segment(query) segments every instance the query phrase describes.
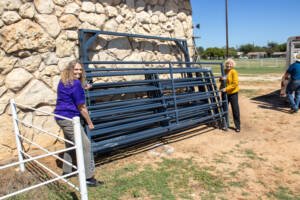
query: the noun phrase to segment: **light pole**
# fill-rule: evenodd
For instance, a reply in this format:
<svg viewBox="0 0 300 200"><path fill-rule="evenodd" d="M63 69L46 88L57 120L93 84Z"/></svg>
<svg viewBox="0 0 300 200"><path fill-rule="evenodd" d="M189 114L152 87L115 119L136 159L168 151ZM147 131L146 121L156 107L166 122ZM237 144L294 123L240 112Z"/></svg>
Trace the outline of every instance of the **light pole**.
<svg viewBox="0 0 300 200"><path fill-rule="evenodd" d="M200 39L202 37L193 36L192 38L195 54L194 52L193 58L193 62L198 62L200 59L200 55L196 46L196 39ZM200 24L195 24L197 25L193 25L193 29L196 28L196 29L200 29Z"/></svg>
<svg viewBox="0 0 300 200"><path fill-rule="evenodd" d="M225 8L226 22L226 58L230 57L229 56L228 47L228 0L225 0Z"/></svg>

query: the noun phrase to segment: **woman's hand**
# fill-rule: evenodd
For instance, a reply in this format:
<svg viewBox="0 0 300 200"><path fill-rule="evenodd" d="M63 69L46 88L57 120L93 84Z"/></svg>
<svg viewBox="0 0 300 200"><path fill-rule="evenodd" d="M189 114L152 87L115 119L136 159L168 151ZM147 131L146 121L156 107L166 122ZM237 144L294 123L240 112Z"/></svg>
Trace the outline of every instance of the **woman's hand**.
<svg viewBox="0 0 300 200"><path fill-rule="evenodd" d="M93 123L89 124L88 125L88 126L90 130L94 129L94 127Z"/></svg>
<svg viewBox="0 0 300 200"><path fill-rule="evenodd" d="M92 88L92 85L88 83L84 86L85 91L86 90L90 90L88 89Z"/></svg>

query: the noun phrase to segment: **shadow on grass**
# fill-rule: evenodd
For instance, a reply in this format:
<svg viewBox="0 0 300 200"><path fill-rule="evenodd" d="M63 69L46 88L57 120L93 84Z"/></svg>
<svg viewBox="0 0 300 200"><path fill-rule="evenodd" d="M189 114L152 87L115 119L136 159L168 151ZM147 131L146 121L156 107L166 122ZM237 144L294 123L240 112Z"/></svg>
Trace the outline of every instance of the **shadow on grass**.
<svg viewBox="0 0 300 200"><path fill-rule="evenodd" d="M207 133L215 129L215 127L207 126L205 125L199 126L189 127L189 130L183 129L175 131L177 132L172 132L165 136L149 140L144 141L130 146L119 149L117 149L108 153L102 154L95 154L95 161L96 165L101 165L105 164L134 155L144 152L145 152L163 145L170 144L179 141L194 137L202 134Z"/></svg>
<svg viewBox="0 0 300 200"><path fill-rule="evenodd" d="M286 113L290 112L289 111L289 104L286 97L280 97L280 90L277 90L270 93L263 95L251 98L251 100L255 101L255 103L259 105L257 106L263 109L269 109L278 111Z"/></svg>

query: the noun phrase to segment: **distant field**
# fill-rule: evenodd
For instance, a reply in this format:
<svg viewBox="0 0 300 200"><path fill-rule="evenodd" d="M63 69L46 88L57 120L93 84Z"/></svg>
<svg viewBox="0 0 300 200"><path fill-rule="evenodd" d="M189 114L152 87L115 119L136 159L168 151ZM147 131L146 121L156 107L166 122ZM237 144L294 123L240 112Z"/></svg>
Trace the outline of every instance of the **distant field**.
<svg viewBox="0 0 300 200"><path fill-rule="evenodd" d="M285 69L285 59L276 59L270 58L272 59L239 59L235 60L237 64L236 69L238 70L239 74L263 74L280 73L284 73ZM212 71L217 74L220 73L220 67L213 65L205 64L202 66L206 67L210 67L214 70ZM201 62L217 62L221 63L225 61L221 60L201 60Z"/></svg>

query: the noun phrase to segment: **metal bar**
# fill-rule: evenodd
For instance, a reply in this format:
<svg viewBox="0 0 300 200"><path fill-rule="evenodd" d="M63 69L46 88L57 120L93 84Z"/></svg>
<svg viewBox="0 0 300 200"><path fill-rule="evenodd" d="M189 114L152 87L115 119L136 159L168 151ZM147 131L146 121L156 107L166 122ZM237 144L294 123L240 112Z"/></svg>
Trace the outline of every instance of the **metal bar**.
<svg viewBox="0 0 300 200"><path fill-rule="evenodd" d="M34 160L32 161L36 163L48 171L53 175L56 177L60 177L60 175L59 175L55 172L49 168L45 166L45 165L40 162L36 160ZM60 180L62 180L69 185L79 191L79 188L67 180L68 179L63 178ZM32 156L23 151L22 153L26 156L30 158L32 158ZM73 171L71 175L69 173L68 175L70 176L74 174L78 173L76 170L74 173Z"/></svg>
<svg viewBox="0 0 300 200"><path fill-rule="evenodd" d="M150 104L146 106L138 106L130 108L124 109L116 109L112 111L103 111L105 112L99 111L95 112L91 112L91 118L97 117L101 117L109 115L113 115L114 114L130 112L135 111L147 110L148 109L162 107L162 105L161 103L158 103L154 104Z"/></svg>
<svg viewBox="0 0 300 200"><path fill-rule="evenodd" d="M115 101L105 102L101 102L100 104L96 104L91 106L88 106L88 109L91 111L95 109L107 108L109 105L112 109L112 107L126 105L135 105L137 103L147 103L151 102L153 103L164 99L171 98L169 97L158 97L154 98L151 98L135 99Z"/></svg>
<svg viewBox="0 0 300 200"><path fill-rule="evenodd" d="M48 131L44 130L41 128L33 125L29 123L25 122L21 120L15 120L23 124L34 128L42 132L52 136L59 139L72 145L73 145L75 144L71 141L56 135Z"/></svg>
<svg viewBox="0 0 300 200"><path fill-rule="evenodd" d="M92 87L93 90L101 88L112 87L124 87L124 85L128 86L133 85L146 85L152 83L157 83L161 82L162 83L169 82L172 80L168 79L151 79L147 80L135 80L131 81L113 82L94 83L93 82ZM174 82L176 83L177 82L188 81L195 80L193 81L207 79L212 79L212 77L204 77L200 78L194 77L196 78L174 78ZM222 76L214 76L214 78L219 78Z"/></svg>
<svg viewBox="0 0 300 200"><path fill-rule="evenodd" d="M18 154L20 169L23 173L25 170L25 169L23 157L21 153L22 149L22 145L19 137L20 133L17 121L18 120L17 115L15 104L15 103L14 99L11 99L10 102L12 114L13 118L12 116L13 121L15 137L16 141L16 143ZM1 166L0 168L1 170Z"/></svg>
<svg viewBox="0 0 300 200"><path fill-rule="evenodd" d="M91 136L99 135L100 136L108 133L111 132L122 130L124 130L126 128L130 127L130 129L137 128L137 127L141 127L158 122L165 120L169 119L168 118L163 116L164 117L159 117L143 120L141 120L137 122L135 121L131 123L128 123L120 125L112 126L114 127L102 128L103 129L96 131L98 132L91 132Z"/></svg>
<svg viewBox="0 0 300 200"><path fill-rule="evenodd" d="M168 41L186 41L182 39L172 38L165 37L153 36L148 35L132 34L126 33L114 32L106 31L96 30L82 29L78 29L81 31L85 33L91 33L107 35L120 36L126 37L139 38L152 39Z"/></svg>
<svg viewBox="0 0 300 200"><path fill-rule="evenodd" d="M35 146L39 148L45 152L47 153L51 153L51 152L41 146L36 143L31 141L27 138L22 135L20 135L18 136L25 140L29 143L34 145ZM76 169L77 169L77 167L71 163L65 160L54 154L55 155L51 155L63 162L71 166Z"/></svg>
<svg viewBox="0 0 300 200"><path fill-rule="evenodd" d="M28 159L27 159L17 162L5 165L6 166L0 166L0 170L14 166L24 163L29 162L33 160L39 159L42 158L56 154L63 153L63 152L75 149L75 147L71 147L69 148L68 148L60 150L47 154L38 156Z"/></svg>
<svg viewBox="0 0 300 200"><path fill-rule="evenodd" d="M225 101L225 108L222 108L226 110L224 111L228 111L228 99L226 94L225 94L221 96L223 98L221 99ZM224 116L225 118L225 122L227 123L224 123L224 125L225 127L223 128L227 129L229 126L229 113L227 112L228 113ZM223 62L221 65L221 74L223 78L225 76L225 72ZM225 88L226 86L226 80L222 80L222 82L224 86Z"/></svg>
<svg viewBox="0 0 300 200"><path fill-rule="evenodd" d="M103 128L116 125L118 124L131 122L133 121L137 121L145 119L159 116L163 115L170 114L174 113L176 111L164 111L166 112L162 112L149 115L144 115L135 117L127 118L124 119L111 121L102 123L95 125L95 130L102 128Z"/></svg>
<svg viewBox="0 0 300 200"><path fill-rule="evenodd" d="M80 189L81 199L84 200L88 200L88 194L86 182L85 168L84 163L83 147L82 145L81 128L80 121L79 117L73 117L74 138L76 146L77 165L78 169L79 179Z"/></svg>
<svg viewBox="0 0 300 200"><path fill-rule="evenodd" d="M163 74L168 74L169 72L169 70L156 70L152 69L154 70L149 70L141 71L143 70L138 70L132 71L134 70L129 70L125 72L121 71L123 72L102 72L88 73L87 72L86 77L90 78L95 77L99 77L116 76L133 75L137 75L154 74L158 73ZM204 72L203 69L178 69L174 68L173 71L174 75L176 73L185 73L200 72Z"/></svg>
<svg viewBox="0 0 300 200"><path fill-rule="evenodd" d="M176 123L177 123L179 122L178 117L177 105L176 94L174 83L173 74L173 69L171 64L170 62L169 67L171 80L172 86L171 84L172 92L173 99L175 112L176 116L175 114L176 118Z"/></svg>
<svg viewBox="0 0 300 200"><path fill-rule="evenodd" d="M71 119L63 116L52 113L51 113L37 109L35 109L26 105L18 103L16 103L14 104L20 107L26 108L30 110L38 111L38 112L46 114L52 116L60 118L65 120L72 121Z"/></svg>

